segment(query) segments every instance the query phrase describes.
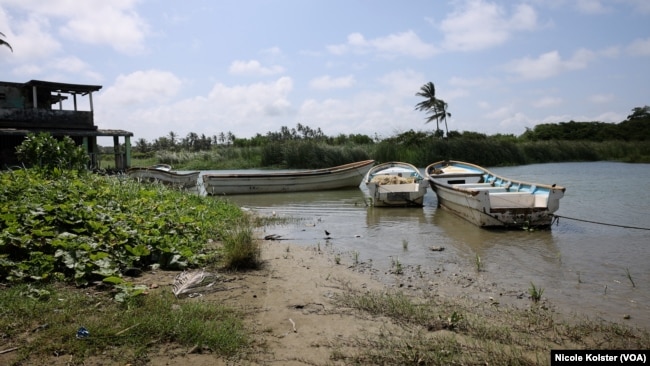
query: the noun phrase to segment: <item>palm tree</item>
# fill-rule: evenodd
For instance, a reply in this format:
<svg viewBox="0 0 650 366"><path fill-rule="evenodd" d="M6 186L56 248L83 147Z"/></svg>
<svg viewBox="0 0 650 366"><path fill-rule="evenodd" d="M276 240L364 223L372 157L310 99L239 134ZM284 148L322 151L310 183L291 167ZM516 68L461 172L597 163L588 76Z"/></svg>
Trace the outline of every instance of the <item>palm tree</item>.
<svg viewBox="0 0 650 366"><path fill-rule="evenodd" d="M170 131L168 135L169 136L169 140L170 142L172 147L174 147L177 141L176 142L177 135L174 131Z"/></svg>
<svg viewBox="0 0 650 366"><path fill-rule="evenodd" d="M435 93L435 86L431 81L422 86L420 90L416 95L427 99L416 105L416 110L423 111L430 115L425 123L428 123L435 120L437 125L436 130L436 135L442 137L442 132L440 131L439 124L441 120L444 121L447 134L449 134L446 121L447 117L451 117L451 114L447 110L448 105L444 100L436 98Z"/></svg>
<svg viewBox="0 0 650 366"><path fill-rule="evenodd" d="M2 39L0 39L0 46L2 45L7 46L13 53L13 50L10 44L4 40ZM0 36L5 37L5 35L4 34L0 32Z"/></svg>

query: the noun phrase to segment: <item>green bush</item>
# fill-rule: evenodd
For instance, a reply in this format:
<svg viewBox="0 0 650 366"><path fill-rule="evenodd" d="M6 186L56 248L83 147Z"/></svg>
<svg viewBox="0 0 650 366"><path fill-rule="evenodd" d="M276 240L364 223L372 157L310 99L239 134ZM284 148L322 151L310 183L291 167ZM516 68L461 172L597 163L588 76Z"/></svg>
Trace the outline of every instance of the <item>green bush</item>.
<svg viewBox="0 0 650 366"><path fill-rule="evenodd" d="M38 168L50 173L63 170L81 170L85 169L90 159L82 146L77 146L71 138L66 136L59 140L51 136L49 133L42 132L36 135L32 133L28 134L23 142L16 149L17 156L24 164Z"/></svg>

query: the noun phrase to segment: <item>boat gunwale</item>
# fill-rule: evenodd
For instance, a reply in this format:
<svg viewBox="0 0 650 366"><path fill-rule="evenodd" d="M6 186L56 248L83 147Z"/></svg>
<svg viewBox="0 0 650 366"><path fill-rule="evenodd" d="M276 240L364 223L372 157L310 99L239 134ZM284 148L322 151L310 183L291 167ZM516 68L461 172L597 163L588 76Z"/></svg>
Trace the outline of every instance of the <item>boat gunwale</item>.
<svg viewBox="0 0 650 366"><path fill-rule="evenodd" d="M186 177L196 175L196 176L200 175L200 171L181 172L171 171L167 171L154 168L144 167L133 167L127 169L126 173L130 175L131 173L142 172L148 172L173 177Z"/></svg>
<svg viewBox="0 0 650 366"><path fill-rule="evenodd" d="M480 170L483 173L473 173L469 172L464 174L462 173L440 174L440 176L450 177L474 175L482 175L487 174L506 182L522 184L548 189L549 191L556 190L566 191L566 188L558 185L554 186L543 183L534 183L521 180L503 177L494 173L487 169L474 164L455 160L448 160L444 161L439 161L428 165L425 169L425 177L433 183L440 186L449 187L455 190L463 192L471 192L475 195L481 192L481 188L468 188L458 187L451 184L447 184L435 181L435 175L429 175L429 168L440 165L445 166L449 166L450 164L467 165L474 169ZM532 191L531 194L535 194Z"/></svg>
<svg viewBox="0 0 650 366"><path fill-rule="evenodd" d="M419 175L423 180L427 178L421 174L419 169L413 165L405 162L392 161L390 162L381 163L377 165L372 167L368 172L364 181L367 185L371 183L370 177L381 173L381 171L387 169L395 167L402 167L407 168L412 170Z"/></svg>
<svg viewBox="0 0 650 366"><path fill-rule="evenodd" d="M207 173L203 174L203 180L206 181L212 179L222 179L226 178L230 179L243 178L264 178L262 179L277 178L306 177L319 176L345 172L360 168L363 168L374 163L374 160L365 160L363 161L345 164L329 168L324 168L320 169L295 171L279 172L269 171L269 173L229 173L225 174L217 173Z"/></svg>

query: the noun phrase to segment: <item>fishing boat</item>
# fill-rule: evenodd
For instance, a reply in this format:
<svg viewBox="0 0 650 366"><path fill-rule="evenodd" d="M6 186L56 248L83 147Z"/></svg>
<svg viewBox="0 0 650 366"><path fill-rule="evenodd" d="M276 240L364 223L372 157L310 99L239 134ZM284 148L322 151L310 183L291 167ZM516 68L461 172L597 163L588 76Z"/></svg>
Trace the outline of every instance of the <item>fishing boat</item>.
<svg viewBox="0 0 650 366"><path fill-rule="evenodd" d="M389 162L377 165L370 169L365 178L365 183L372 199L372 205L378 207L417 207L423 205L423 199L429 185L427 181L416 167L408 163L402 162Z"/></svg>
<svg viewBox="0 0 650 366"><path fill-rule="evenodd" d="M175 187L182 188L194 188L197 184L200 171L182 172L173 171L171 166L167 164L160 164L149 167L135 167L127 169L127 175L132 178L142 181L151 182L158 182Z"/></svg>
<svg viewBox="0 0 650 366"><path fill-rule="evenodd" d="M255 194L262 193L282 193L327 190L355 187L359 186L365 175L374 163L374 160L366 160L328 168L312 170L255 172L231 173L207 173L202 176L204 189L208 195L215 195Z"/></svg>
<svg viewBox="0 0 650 366"><path fill-rule="evenodd" d="M447 209L477 226L487 228L517 228L526 229L550 227L553 221L553 213L559 209L559 201L564 195L566 188L560 186L525 182L499 176L482 167L469 163L457 161L440 161L426 166L425 175L436 194L439 207Z"/></svg>

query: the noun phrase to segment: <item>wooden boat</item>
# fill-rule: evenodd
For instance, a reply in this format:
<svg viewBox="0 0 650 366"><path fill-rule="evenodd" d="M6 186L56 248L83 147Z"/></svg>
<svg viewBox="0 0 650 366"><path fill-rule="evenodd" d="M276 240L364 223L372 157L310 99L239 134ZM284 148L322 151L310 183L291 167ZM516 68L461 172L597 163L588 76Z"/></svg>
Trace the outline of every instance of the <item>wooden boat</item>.
<svg viewBox="0 0 650 366"><path fill-rule="evenodd" d="M202 176L203 184L207 194L214 195L222 195L293 192L328 190L359 186L365 175L374 163L374 159L362 161L324 169L293 171L280 171L212 174L208 173Z"/></svg>
<svg viewBox="0 0 650 366"><path fill-rule="evenodd" d="M372 199L372 204L377 207L398 207L421 206L429 184L416 167L410 164L402 162L387 162L373 167L368 173L365 178L365 183L368 189Z"/></svg>
<svg viewBox="0 0 650 366"><path fill-rule="evenodd" d="M553 213L559 209L559 201L564 195L566 188L559 186L525 182L501 177L477 165L456 161L441 161L429 165L425 170L425 174L438 199L438 206L449 210L480 227L491 228L520 228L525 229L549 227L552 223Z"/></svg>
<svg viewBox="0 0 650 366"><path fill-rule="evenodd" d="M197 185L200 172L196 171L184 173L173 171L171 166L166 164L160 164L148 167L135 167L127 169L127 174L132 178L142 181L151 182L160 182L167 185L182 188L193 188Z"/></svg>

